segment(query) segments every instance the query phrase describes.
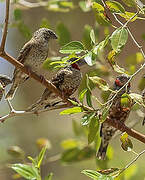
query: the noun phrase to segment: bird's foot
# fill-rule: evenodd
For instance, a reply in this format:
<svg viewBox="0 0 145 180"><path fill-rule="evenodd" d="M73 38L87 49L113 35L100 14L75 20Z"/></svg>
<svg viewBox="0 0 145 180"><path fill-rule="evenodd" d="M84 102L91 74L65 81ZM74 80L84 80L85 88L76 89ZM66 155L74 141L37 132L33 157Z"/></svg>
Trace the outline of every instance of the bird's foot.
<svg viewBox="0 0 145 180"><path fill-rule="evenodd" d="M46 78L42 75L38 76L40 77L42 83L44 83L45 79Z"/></svg>
<svg viewBox="0 0 145 180"><path fill-rule="evenodd" d="M116 128L120 130L120 131L124 131L125 127L125 124L124 123L117 120L115 121L116 127Z"/></svg>
<svg viewBox="0 0 145 180"><path fill-rule="evenodd" d="M25 67L28 72L28 76L32 75L31 74L31 67L26 65L25 66Z"/></svg>

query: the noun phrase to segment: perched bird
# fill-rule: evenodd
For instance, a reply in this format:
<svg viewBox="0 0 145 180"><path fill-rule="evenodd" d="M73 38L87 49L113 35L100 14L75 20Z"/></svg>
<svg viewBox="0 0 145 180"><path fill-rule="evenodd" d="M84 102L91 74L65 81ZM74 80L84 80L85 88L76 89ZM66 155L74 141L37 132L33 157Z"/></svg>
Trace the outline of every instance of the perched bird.
<svg viewBox="0 0 145 180"><path fill-rule="evenodd" d="M8 76L0 74L0 102L3 96L5 87L11 83L13 82L11 80Z"/></svg>
<svg viewBox="0 0 145 180"><path fill-rule="evenodd" d="M124 123L126 119L127 119L130 112L130 107L123 107L121 104L121 96L125 93L129 94L130 92L130 83L128 83L122 90L121 88L128 82L129 78L129 77L125 75L121 75L116 78L114 85L114 90L120 90L117 95L113 100L110 105L110 107L109 112L107 117L110 119L114 120L114 122L118 122L117 121ZM101 138L101 144L97 154L97 158L104 160L106 156L106 153L108 145L111 139L117 130L117 129L104 122L103 124L102 122L100 134ZM110 99L114 96L111 94L109 98Z"/></svg>
<svg viewBox="0 0 145 180"><path fill-rule="evenodd" d="M80 69L77 63L72 63L74 64L70 64L70 65L59 70L55 76L51 79L51 83L57 88L61 91L63 96L68 97L72 95L78 88L80 84L82 76L80 70ZM39 110L44 109L48 107L52 106L57 103L59 98L56 95L56 94L50 91L46 88L41 97L38 101L29 107L26 111L33 111L37 112ZM75 60L74 58L73 60Z"/></svg>
<svg viewBox="0 0 145 180"><path fill-rule="evenodd" d="M41 66L46 59L48 55L48 52L49 48L48 43L50 39L57 39L57 37L55 33L51 30L46 28L41 28L35 32L32 37L31 40L26 43L21 50L17 59L19 61L27 67L28 67L28 71L30 69L35 72L39 74L39 71ZM16 67L13 74L12 85L7 95L6 96L7 99L12 99L15 92L18 86L22 83L27 79L29 78L27 74L23 73L20 69L16 69Z"/></svg>

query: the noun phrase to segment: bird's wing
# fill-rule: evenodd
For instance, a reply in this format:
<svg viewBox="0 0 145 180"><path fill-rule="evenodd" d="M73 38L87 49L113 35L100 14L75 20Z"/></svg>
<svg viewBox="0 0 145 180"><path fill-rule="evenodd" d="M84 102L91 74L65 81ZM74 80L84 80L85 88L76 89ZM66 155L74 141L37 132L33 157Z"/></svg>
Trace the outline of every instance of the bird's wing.
<svg viewBox="0 0 145 180"><path fill-rule="evenodd" d="M18 54L17 60L23 64L24 63L27 56L32 48L33 46L34 48L34 43L30 43L30 40L29 42L25 44L19 53L19 56ZM20 70L19 69L15 68L13 75L13 77L18 73L16 72Z"/></svg>
<svg viewBox="0 0 145 180"><path fill-rule="evenodd" d="M30 43L30 40L29 42L25 44L23 48L21 50L17 59L19 62L24 63L27 56L34 45L33 43Z"/></svg>
<svg viewBox="0 0 145 180"><path fill-rule="evenodd" d="M12 83L12 81L8 76L1 74L0 75L0 83L1 81L4 85L5 86L6 86L11 83Z"/></svg>
<svg viewBox="0 0 145 180"><path fill-rule="evenodd" d="M57 72L59 73L55 74L57 75L53 77L51 81L58 89L59 87L62 83L63 83L65 75L66 75L66 73L64 69L61 70Z"/></svg>

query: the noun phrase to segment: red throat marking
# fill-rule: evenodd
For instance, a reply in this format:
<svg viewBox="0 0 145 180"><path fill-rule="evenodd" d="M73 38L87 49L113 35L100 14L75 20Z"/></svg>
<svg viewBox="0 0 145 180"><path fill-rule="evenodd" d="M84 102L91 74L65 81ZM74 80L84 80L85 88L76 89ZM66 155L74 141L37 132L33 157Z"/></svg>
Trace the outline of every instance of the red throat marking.
<svg viewBox="0 0 145 180"><path fill-rule="evenodd" d="M72 67L76 69L80 70L79 66L75 63L70 65L72 66Z"/></svg>
<svg viewBox="0 0 145 180"><path fill-rule="evenodd" d="M119 80L117 79L116 78L115 83L117 86L121 86L121 84Z"/></svg>

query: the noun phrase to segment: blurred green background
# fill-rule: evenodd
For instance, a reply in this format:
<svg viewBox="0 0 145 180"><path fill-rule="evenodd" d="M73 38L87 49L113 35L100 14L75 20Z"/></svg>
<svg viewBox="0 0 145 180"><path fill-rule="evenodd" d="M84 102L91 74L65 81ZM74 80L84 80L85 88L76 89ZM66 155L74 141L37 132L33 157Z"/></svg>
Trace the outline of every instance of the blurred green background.
<svg viewBox="0 0 145 180"><path fill-rule="evenodd" d="M28 155L35 157L39 152L36 144L37 138L46 138L50 140L52 147L47 153L47 158L60 154L63 150L60 145L61 141L67 139L76 138L72 129L72 120L74 119L80 124L80 116L59 116L59 110L53 111L47 112L38 116L34 115L30 115L8 119L5 123L0 125L0 180L11 180L14 173L12 170L8 169L6 165L10 163L18 162L18 160L12 158L7 152L9 147L15 145L21 147L26 153ZM51 28L56 32L56 27L59 22L63 22L67 27L71 34L71 40L77 40L81 41L84 30L84 26L88 24L94 27L95 18L92 12L83 13L79 8L72 10L69 12L53 12L41 7L34 8L18 7L12 4L10 8L11 10L10 21L14 21L13 12L14 8L21 8L23 21L28 26L32 33L39 28L44 18L49 22ZM95 169L99 166L95 162L95 157L87 160L66 165L59 160L52 162L48 162L42 166L42 174L45 175L49 172L54 172L53 180L74 180L75 178L79 180L85 180L90 179L80 172L84 169ZM16 110L23 110L35 101L40 96L44 89L38 82L30 79L18 89L17 93L12 103ZM135 155L130 152L124 152L120 146L120 141L118 136L110 143L114 150L113 151L113 156L108 163L108 167L116 167L120 168L125 166ZM16 58L24 43L28 40L16 27L9 27L6 48L9 53ZM121 179L128 180L143 180L145 176L144 166L145 168L145 156L142 156L132 167L126 175ZM125 67L125 58L138 50L130 38L118 59L119 64ZM145 49L144 43L145 44L141 37L144 32L145 34L145 26L141 21L137 21L130 24L131 29L136 38ZM9 75L11 78L14 67L6 61L0 58L0 73ZM144 133L144 128L141 124L142 118L138 117L135 112L131 112L129 119L129 121L138 121L138 124L134 128L143 133ZM141 71L132 81L132 92L141 93L137 87L139 81L143 74ZM59 55L58 51L60 47L58 42L51 42L51 52L48 56ZM142 143L131 138L134 146L134 151L139 152L145 147ZM4 19L5 3L0 1L0 23L3 23ZM8 113L8 107L5 101L3 99L0 103L1 111L1 115ZM82 68L83 74L93 68L86 65ZM103 40L103 28L100 28L99 41ZM106 78L108 82L111 86L116 72L113 77L108 79ZM46 77L51 78L53 73L51 71ZM108 70L111 72L113 71L107 63ZM99 90L94 90L95 95L99 93ZM0 37L2 33L2 27L0 30ZM84 140L87 145L87 138Z"/></svg>

